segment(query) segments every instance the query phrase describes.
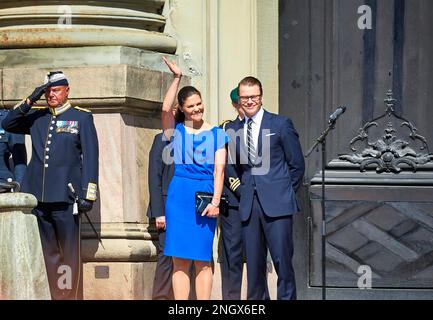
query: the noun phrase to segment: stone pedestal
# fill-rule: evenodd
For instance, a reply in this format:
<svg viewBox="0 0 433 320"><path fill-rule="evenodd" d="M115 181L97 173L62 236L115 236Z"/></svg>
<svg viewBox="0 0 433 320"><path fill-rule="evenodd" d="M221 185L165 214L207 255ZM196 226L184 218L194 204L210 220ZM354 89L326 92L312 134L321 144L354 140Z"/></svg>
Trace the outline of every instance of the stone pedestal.
<svg viewBox="0 0 433 320"><path fill-rule="evenodd" d="M105 263L102 262L98 263L87 263L84 265L83 274L85 280L84 287L84 300L92 299L103 300L121 300L144 299L151 299L153 278L155 270L156 263L147 262L135 263L109 262Z"/></svg>
<svg viewBox="0 0 433 320"><path fill-rule="evenodd" d="M50 293L36 217L31 214L31 210L37 205L37 200L33 195L21 193L0 194L0 299L23 300L28 300L32 299L43 300L50 299Z"/></svg>

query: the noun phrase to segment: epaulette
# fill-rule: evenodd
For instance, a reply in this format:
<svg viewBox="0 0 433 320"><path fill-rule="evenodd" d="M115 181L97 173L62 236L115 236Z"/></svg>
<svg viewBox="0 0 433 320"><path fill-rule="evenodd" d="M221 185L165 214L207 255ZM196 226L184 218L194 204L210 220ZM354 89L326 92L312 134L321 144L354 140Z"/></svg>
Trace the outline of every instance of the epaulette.
<svg viewBox="0 0 433 320"><path fill-rule="evenodd" d="M74 108L80 111L82 111L86 112L91 113L91 110L83 108L76 106L74 106Z"/></svg>
<svg viewBox="0 0 433 320"><path fill-rule="evenodd" d="M46 106L33 106L32 105L31 110L38 110L47 109L50 107Z"/></svg>
<svg viewBox="0 0 433 320"><path fill-rule="evenodd" d="M220 125L220 127L222 127L224 131L225 129L225 125L226 127L227 123L229 123L233 120L224 120Z"/></svg>

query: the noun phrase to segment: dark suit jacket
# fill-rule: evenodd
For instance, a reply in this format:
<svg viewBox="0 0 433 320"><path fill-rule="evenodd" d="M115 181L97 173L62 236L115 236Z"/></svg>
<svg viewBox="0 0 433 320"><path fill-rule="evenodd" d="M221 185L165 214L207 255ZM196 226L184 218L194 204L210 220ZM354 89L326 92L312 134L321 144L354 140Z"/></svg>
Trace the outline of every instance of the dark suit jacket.
<svg viewBox="0 0 433 320"><path fill-rule="evenodd" d="M22 185L22 182L27 165L27 156L25 144L25 139L24 135L18 134L13 134L6 131L0 126L0 180L5 182L9 178L18 182ZM0 109L0 122L9 114L9 110L4 109ZM13 174L12 172L11 163L13 166ZM10 159L12 155L12 164Z"/></svg>
<svg viewBox="0 0 433 320"><path fill-rule="evenodd" d="M295 193L301 184L305 168L303 155L297 132L293 126L292 121L286 117L274 114L264 111L258 142L258 155L261 160L260 164L253 165L250 161L245 161L247 152L243 136L243 122L238 125L240 132L236 148L237 152L238 161L244 160L239 166L242 175L241 192L241 197L239 209L243 221L248 220L251 212L254 194L255 190L266 215L270 217L278 217L291 215L299 211Z"/></svg>
<svg viewBox="0 0 433 320"><path fill-rule="evenodd" d="M153 218L161 216L165 216L165 202L169 185L174 174L174 164L166 164L163 160L163 151L167 144L167 141L163 138L163 133L160 133L155 136L149 155L149 162L148 179L150 199L148 214L149 217Z"/></svg>

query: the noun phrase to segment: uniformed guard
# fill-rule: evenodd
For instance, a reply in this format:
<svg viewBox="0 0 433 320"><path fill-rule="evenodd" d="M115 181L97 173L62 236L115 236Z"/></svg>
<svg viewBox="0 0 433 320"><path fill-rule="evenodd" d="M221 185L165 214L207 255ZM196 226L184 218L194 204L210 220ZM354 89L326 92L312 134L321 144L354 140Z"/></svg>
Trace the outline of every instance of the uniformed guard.
<svg viewBox="0 0 433 320"><path fill-rule="evenodd" d="M78 288L81 270L80 252L79 245L79 217L76 213L75 199L67 184L71 183L78 196L78 211L81 213L90 211L97 196L98 170L98 141L91 111L77 107L72 107L68 100L69 90L69 84L67 79L61 71L56 71L48 74L43 85L35 89L32 94L15 108L3 121L3 127L10 132L21 134L30 134L32 139L32 157L25 174L21 191L33 194L38 199L38 206L32 211L37 217L52 299L77 299L79 295ZM44 94L48 107L40 107L34 105Z"/></svg>
<svg viewBox="0 0 433 320"><path fill-rule="evenodd" d="M25 137L21 134L13 134L4 130L0 124L0 182L15 181L22 185L23 176L26 169L27 157L25 145ZM9 112L7 109L0 109L0 122L6 117Z"/></svg>
<svg viewBox="0 0 433 320"><path fill-rule="evenodd" d="M222 285L222 296L223 300L240 300L241 296L242 276L244 255L243 255L242 232L242 226L241 219L238 212L239 206L239 196L240 178L235 166L229 162L225 167L225 175L224 188L223 192L228 196L229 204L229 211L227 216L220 215L221 230L220 245L220 254ZM244 116L238 101L237 87L231 91L230 97L232 102L232 106L236 109L238 115L235 120L224 121L221 126L225 131L237 128L237 123L243 120Z"/></svg>

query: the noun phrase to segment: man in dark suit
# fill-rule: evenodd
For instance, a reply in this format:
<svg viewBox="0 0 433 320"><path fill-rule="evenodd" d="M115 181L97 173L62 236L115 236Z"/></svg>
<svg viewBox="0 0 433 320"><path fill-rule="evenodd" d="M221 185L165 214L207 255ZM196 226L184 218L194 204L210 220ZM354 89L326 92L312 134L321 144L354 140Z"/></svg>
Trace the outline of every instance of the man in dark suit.
<svg viewBox="0 0 433 320"><path fill-rule="evenodd" d="M221 266L222 296L222 300L240 300L241 296L242 277L243 269L243 261L244 259L242 241L242 226L239 211L239 192L240 180L239 175L232 161L228 161L225 167L224 186L223 193L227 195L229 202L228 216L220 215L220 228L221 232L220 241L220 258ZM235 120L223 122L221 126L225 131L230 132L230 129L235 130L244 118L243 111L238 102L238 89L236 88L231 91L230 97L233 106L238 114ZM229 153L228 157L232 156Z"/></svg>
<svg viewBox="0 0 433 320"><path fill-rule="evenodd" d="M0 126L0 182L6 182L11 180L18 182L21 187L27 164L27 155L25 145L25 136L21 134L13 134L6 131ZM9 114L9 110L5 109L0 109L0 122ZM13 169L11 166L11 161L12 159Z"/></svg>
<svg viewBox="0 0 433 320"><path fill-rule="evenodd" d="M155 219L155 223L158 230L158 246L159 252L153 285L152 300L173 300L174 298L172 287L172 258L162 255L165 242L165 203L167 196L168 187L174 173L174 165L164 163L163 158L163 151L167 143L163 137L163 133L159 133L155 137L149 155L149 164L148 177L150 198L148 216Z"/></svg>
<svg viewBox="0 0 433 320"><path fill-rule="evenodd" d="M241 163L238 167L242 174L241 195L239 210L242 220L242 224L247 263L247 273L248 287L247 298L256 300L269 299L269 295L265 270L266 264L267 249L269 249L278 278L277 299L296 299L296 289L294 272L292 264L293 249L292 230L292 215L299 211L295 193L301 184L304 172L304 159L297 132L288 118L265 111L262 107L263 90L260 81L253 77L246 77L238 85L240 103L245 114L245 120L239 128L241 132L239 146L236 150Z"/></svg>
<svg viewBox="0 0 433 320"><path fill-rule="evenodd" d="M46 76L44 85L37 87L34 92L8 114L2 123L4 130L19 134L30 134L32 139L32 157L24 176L22 191L33 194L38 199L38 206L31 211L37 218L52 299L76 299L80 297L79 286L81 275L79 213L90 211L97 198L98 168L98 139L91 112L86 109L72 106L68 100L69 83L62 71L54 71ZM34 104L44 95L48 106L39 107ZM79 198L76 204L74 196L68 187L70 182Z"/></svg>
<svg viewBox="0 0 433 320"><path fill-rule="evenodd" d="M148 180L150 198L148 214L149 218L155 218L155 224L158 231L158 256L153 285L152 300L174 300L174 296L172 286L172 274L173 268L172 257L168 257L163 254L166 233L165 230L166 226L165 221L165 204L169 185L174 174L174 165L170 159L170 151L172 150L168 145L167 141L164 137L162 132L155 136L149 155ZM193 276L191 281L190 300L196 299L194 280ZM195 275L192 265L191 274ZM176 114L176 108L172 111Z"/></svg>

